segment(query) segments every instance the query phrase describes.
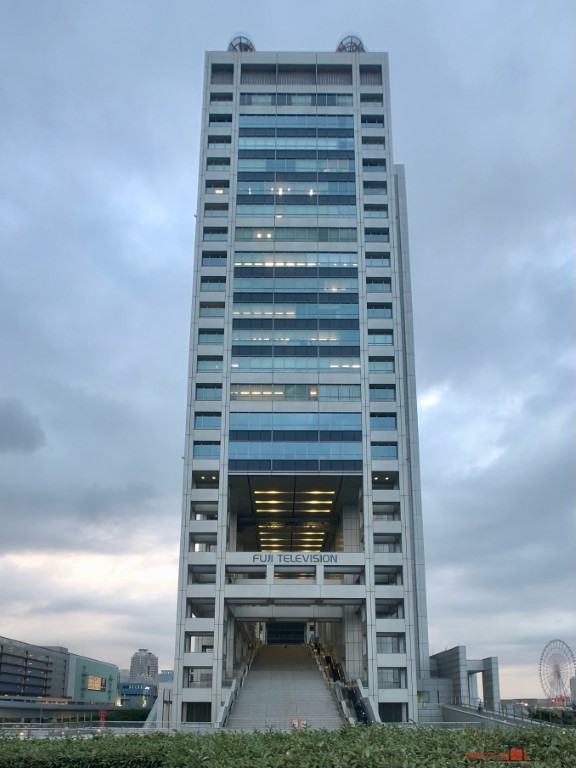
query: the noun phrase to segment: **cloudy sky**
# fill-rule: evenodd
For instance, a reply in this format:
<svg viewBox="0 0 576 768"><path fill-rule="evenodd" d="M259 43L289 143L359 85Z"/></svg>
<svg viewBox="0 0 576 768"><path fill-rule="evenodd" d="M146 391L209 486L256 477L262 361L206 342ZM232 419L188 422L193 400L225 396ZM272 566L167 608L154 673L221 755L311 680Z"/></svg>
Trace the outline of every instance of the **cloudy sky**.
<svg viewBox="0 0 576 768"><path fill-rule="evenodd" d="M574 4L569 0L362 0L272 1L124 0L0 0L0 635L37 643L56 644L126 667L135 648L148 647L159 655L163 667L172 667L197 169L204 50L222 50L239 30L250 34L258 50L334 50L343 33L357 31L369 49L390 52L395 160L407 167L418 375L431 652L466 643L471 657L500 656L503 696L539 696L537 665L544 643L557 636L576 647L574 576L574 215Z"/></svg>

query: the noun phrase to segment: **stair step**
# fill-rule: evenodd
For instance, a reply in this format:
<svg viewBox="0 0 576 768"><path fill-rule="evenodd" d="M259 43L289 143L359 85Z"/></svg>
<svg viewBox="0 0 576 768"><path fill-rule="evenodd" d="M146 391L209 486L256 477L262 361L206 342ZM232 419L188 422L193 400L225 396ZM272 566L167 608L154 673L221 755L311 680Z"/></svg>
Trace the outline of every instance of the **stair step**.
<svg viewBox="0 0 576 768"><path fill-rule="evenodd" d="M270 728L286 731L291 730L291 721L297 719L306 720L309 728L339 729L344 723L344 719L313 658L304 646L264 646L259 650L231 712L226 725L227 730L260 730Z"/></svg>

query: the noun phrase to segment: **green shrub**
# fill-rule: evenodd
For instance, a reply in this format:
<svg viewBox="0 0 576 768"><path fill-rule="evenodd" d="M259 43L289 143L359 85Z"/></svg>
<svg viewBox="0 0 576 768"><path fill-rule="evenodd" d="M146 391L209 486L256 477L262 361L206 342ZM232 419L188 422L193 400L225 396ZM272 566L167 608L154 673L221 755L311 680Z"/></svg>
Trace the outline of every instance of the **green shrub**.
<svg viewBox="0 0 576 768"><path fill-rule="evenodd" d="M161 734L116 736L108 734L86 740L70 738L48 740L0 738L0 768L455 768L502 765L503 760L469 759L471 753L503 753L512 745L522 746L529 757L532 768L576 768L576 732L540 727L510 730L492 729L434 730L415 726L404 728L389 726L344 728L339 731L307 731L291 733L268 731L253 734L221 732L204 735Z"/></svg>

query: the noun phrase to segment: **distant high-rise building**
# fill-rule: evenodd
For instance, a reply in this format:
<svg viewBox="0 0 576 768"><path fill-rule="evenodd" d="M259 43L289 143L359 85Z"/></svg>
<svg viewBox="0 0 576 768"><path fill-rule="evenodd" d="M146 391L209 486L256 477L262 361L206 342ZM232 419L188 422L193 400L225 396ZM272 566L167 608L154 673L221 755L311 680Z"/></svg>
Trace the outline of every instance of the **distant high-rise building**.
<svg viewBox="0 0 576 768"><path fill-rule="evenodd" d="M158 674L158 657L147 649L140 649L132 655L130 666L130 681L144 681L146 680L156 681Z"/></svg>
<svg viewBox="0 0 576 768"><path fill-rule="evenodd" d="M469 696L467 672L451 672L467 669L463 653L433 659L432 667L448 676L443 687L431 682L428 646L410 275L404 169L393 163L387 53L367 53L358 38L345 38L335 53L256 52L248 38L236 38L227 51L206 54L185 459L183 518L173 718L177 725L199 721L218 722L232 682L257 646L303 643L312 638L326 650L347 681L355 684L376 721L416 721L423 706L462 690ZM488 686L498 671L492 663L485 675Z"/></svg>

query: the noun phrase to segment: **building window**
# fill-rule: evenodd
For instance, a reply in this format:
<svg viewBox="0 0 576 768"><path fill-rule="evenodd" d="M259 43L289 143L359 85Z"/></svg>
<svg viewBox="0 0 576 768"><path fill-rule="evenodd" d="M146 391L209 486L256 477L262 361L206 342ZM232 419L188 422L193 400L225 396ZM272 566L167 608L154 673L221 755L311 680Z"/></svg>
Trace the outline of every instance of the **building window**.
<svg viewBox="0 0 576 768"><path fill-rule="evenodd" d="M364 181L363 185L364 195L387 195L387 183L383 181Z"/></svg>
<svg viewBox="0 0 576 768"><path fill-rule="evenodd" d="M223 227L205 227L203 233L203 237L204 241L223 241L227 240L228 232L227 228Z"/></svg>
<svg viewBox="0 0 576 768"><path fill-rule="evenodd" d="M398 633L388 633L384 634L378 634L376 639L377 645L377 653L405 653L405 635Z"/></svg>
<svg viewBox="0 0 576 768"><path fill-rule="evenodd" d="M366 114L361 116L361 124L363 128L384 128L384 115L374 115Z"/></svg>
<svg viewBox="0 0 576 768"><path fill-rule="evenodd" d="M223 158L211 157L207 159L207 171L230 171L230 158Z"/></svg>
<svg viewBox="0 0 576 768"><path fill-rule="evenodd" d="M223 371L223 358L220 356L205 356L199 355L197 358L197 372L216 371Z"/></svg>
<svg viewBox="0 0 576 768"><path fill-rule="evenodd" d="M389 242L389 229L365 228L365 240L367 243L372 242Z"/></svg>
<svg viewBox="0 0 576 768"><path fill-rule="evenodd" d="M222 344L224 339L224 329L203 328L198 329L198 344Z"/></svg>
<svg viewBox="0 0 576 768"><path fill-rule="evenodd" d="M231 145L231 136L208 136L208 149L218 149L225 150L230 149Z"/></svg>
<svg viewBox="0 0 576 768"><path fill-rule="evenodd" d="M225 304L222 302L201 302L199 309L199 317L224 317L225 313Z"/></svg>
<svg viewBox="0 0 576 768"><path fill-rule="evenodd" d="M220 455L220 442L210 441L194 441L193 446L193 458L210 459L218 459Z"/></svg>
<svg viewBox="0 0 576 768"><path fill-rule="evenodd" d="M370 426L372 430L397 430L397 418L395 413L370 413Z"/></svg>
<svg viewBox="0 0 576 768"><path fill-rule="evenodd" d="M371 445L371 457L376 460L381 459L385 460L398 458L398 448L397 443L391 442L373 442Z"/></svg>
<svg viewBox="0 0 576 768"><path fill-rule="evenodd" d="M209 114L209 127L230 127L232 123L232 114Z"/></svg>
<svg viewBox="0 0 576 768"><path fill-rule="evenodd" d="M194 429L198 430L213 429L221 429L221 413L217 412L198 412L195 414L194 425Z"/></svg>
<svg viewBox="0 0 576 768"><path fill-rule="evenodd" d="M226 267L227 263L227 253L224 251L203 251L202 254L201 265L207 267Z"/></svg>
<svg viewBox="0 0 576 768"><path fill-rule="evenodd" d="M226 279L225 277L210 276L208 277L202 277L200 287L201 291L225 291Z"/></svg>
<svg viewBox="0 0 576 768"><path fill-rule="evenodd" d="M365 217L372 218L388 218L388 205L370 205L368 204L364 206L364 213Z"/></svg>
<svg viewBox="0 0 576 768"><path fill-rule="evenodd" d="M222 385L209 383L210 384L196 384L196 395L195 399L199 401L220 401L222 397Z"/></svg>
<svg viewBox="0 0 576 768"><path fill-rule="evenodd" d="M228 210L228 203L205 203L204 214L207 217L223 217L227 216Z"/></svg>
<svg viewBox="0 0 576 768"><path fill-rule="evenodd" d="M376 104L383 105L383 95L380 93L360 93L360 104Z"/></svg>
<svg viewBox="0 0 576 768"><path fill-rule="evenodd" d="M368 343L371 344L389 345L393 345L394 341L392 331L386 331L368 330Z"/></svg>
<svg viewBox="0 0 576 768"><path fill-rule="evenodd" d="M371 401L377 401L381 400L392 401L396 400L396 389L394 385L385 385L371 384L369 389Z"/></svg>
<svg viewBox="0 0 576 768"><path fill-rule="evenodd" d="M210 104L213 105L227 104L233 102L233 93L214 93L214 92L210 94Z"/></svg>
<svg viewBox="0 0 576 768"><path fill-rule="evenodd" d="M367 268L378 267L382 267L389 268L391 264L390 259L390 254L382 252L367 252L365 256L365 264Z"/></svg>
<svg viewBox="0 0 576 768"><path fill-rule="evenodd" d="M366 288L367 292L391 292L391 278L367 277L366 280Z"/></svg>
<svg viewBox="0 0 576 768"><path fill-rule="evenodd" d="M398 668L380 668L378 671L378 687L384 689L399 689L406 688L406 670Z"/></svg>
<svg viewBox="0 0 576 768"><path fill-rule="evenodd" d="M227 195L229 191L229 181L211 180L207 180L205 187L206 194L223 195Z"/></svg>
<svg viewBox="0 0 576 768"><path fill-rule="evenodd" d="M362 167L364 172L382 172L382 173L386 171L386 162L385 158L364 158L362 161Z"/></svg>
<svg viewBox="0 0 576 768"><path fill-rule="evenodd" d="M367 316L369 319L374 318L383 318L388 319L392 318L392 304L368 303L367 308Z"/></svg>
<svg viewBox="0 0 576 768"><path fill-rule="evenodd" d="M395 373L395 362L393 357L389 357L369 356L369 373Z"/></svg>

